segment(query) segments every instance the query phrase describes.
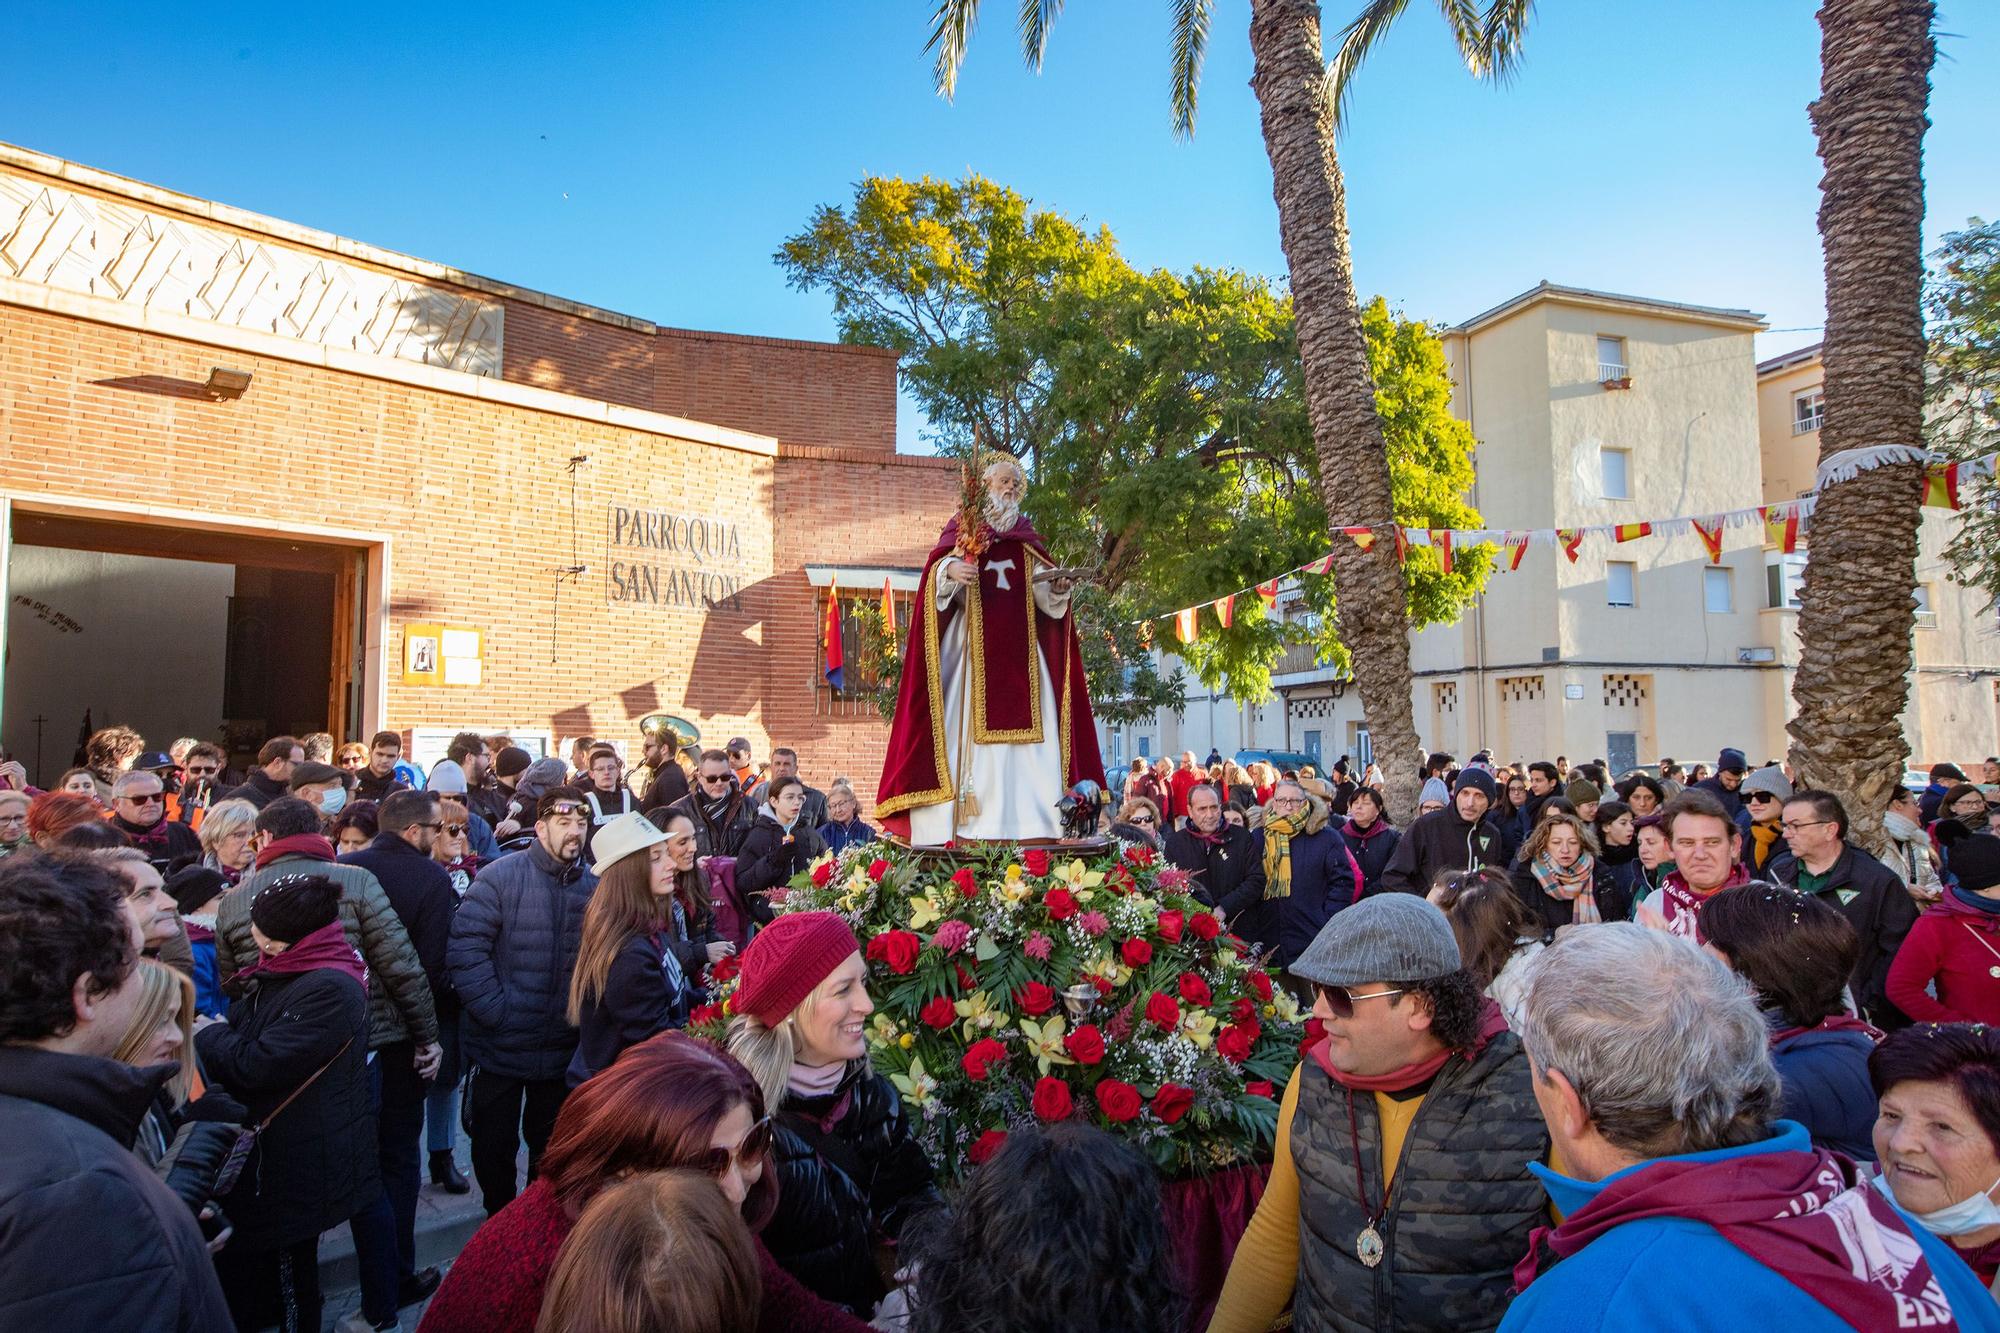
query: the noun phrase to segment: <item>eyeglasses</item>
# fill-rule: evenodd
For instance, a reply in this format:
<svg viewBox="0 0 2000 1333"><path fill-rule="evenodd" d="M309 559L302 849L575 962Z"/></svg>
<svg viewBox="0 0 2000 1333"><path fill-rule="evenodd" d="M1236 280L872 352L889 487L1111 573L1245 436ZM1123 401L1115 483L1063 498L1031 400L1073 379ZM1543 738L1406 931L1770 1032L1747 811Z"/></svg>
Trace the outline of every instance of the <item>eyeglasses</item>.
<svg viewBox="0 0 2000 1333"><path fill-rule="evenodd" d="M585 812L583 806L564 803L553 806L543 814L543 818L559 818L575 816L582 817Z"/></svg>
<svg viewBox="0 0 2000 1333"><path fill-rule="evenodd" d="M700 780L704 785L715 784L721 784L730 780L731 775L726 774L700 774Z"/></svg>
<svg viewBox="0 0 2000 1333"><path fill-rule="evenodd" d="M1334 1016L1345 1019L1353 1016L1355 1001L1392 997L1406 993L1405 988L1359 995L1353 994L1348 988L1314 982L1313 986L1316 996L1324 999Z"/></svg>
<svg viewBox="0 0 2000 1333"><path fill-rule="evenodd" d="M755 1123L735 1150L707 1148L702 1164L709 1174L719 1177L726 1173L733 1161L739 1168L747 1169L762 1162L769 1149L772 1136L772 1118L768 1115Z"/></svg>
<svg viewBox="0 0 2000 1333"><path fill-rule="evenodd" d="M202 778L215 776L220 769L213 766L196 766L190 765L187 769L187 773L190 778Z"/></svg>
<svg viewBox="0 0 2000 1333"><path fill-rule="evenodd" d="M1150 825L1156 822L1153 816L1144 814L1135 814L1130 818L1129 822L1136 825Z"/></svg>
<svg viewBox="0 0 2000 1333"><path fill-rule="evenodd" d="M443 825L443 831L450 836L454 837L463 836L467 830L467 825L462 823Z"/></svg>
<svg viewBox="0 0 2000 1333"><path fill-rule="evenodd" d="M1836 821L1826 820L1802 822L1786 821L1780 824L1782 832L1790 833L1813 827L1834 823Z"/></svg>
<svg viewBox="0 0 2000 1333"><path fill-rule="evenodd" d="M128 795L116 798L137 806L144 806L164 803L164 793L155 792L150 794L140 795Z"/></svg>
<svg viewBox="0 0 2000 1333"><path fill-rule="evenodd" d="M425 828L435 832L443 831L446 827L442 821L418 822L415 827Z"/></svg>
<svg viewBox="0 0 2000 1333"><path fill-rule="evenodd" d="M1777 801L1774 794L1759 791L1746 794L1745 800L1752 803L1771 802Z"/></svg>

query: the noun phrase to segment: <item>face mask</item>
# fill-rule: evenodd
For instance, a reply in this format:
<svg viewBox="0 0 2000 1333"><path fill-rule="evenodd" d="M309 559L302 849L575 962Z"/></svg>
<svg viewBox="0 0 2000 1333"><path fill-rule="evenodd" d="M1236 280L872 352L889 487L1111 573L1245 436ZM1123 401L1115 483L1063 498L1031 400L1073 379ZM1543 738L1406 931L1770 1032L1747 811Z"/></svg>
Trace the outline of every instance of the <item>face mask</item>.
<svg viewBox="0 0 2000 1333"><path fill-rule="evenodd" d="M1933 1234L1947 1236L1963 1234L2000 1225L2000 1206L1991 1197L1991 1189L2000 1187L2000 1179L1986 1190L1933 1212L1919 1213L1904 1208ZM1876 1188L1893 1202L1894 1196L1884 1175L1877 1175L1873 1181Z"/></svg>
<svg viewBox="0 0 2000 1333"><path fill-rule="evenodd" d="M327 790L322 796L320 809L322 814L329 817L338 814L346 804L347 794L344 788Z"/></svg>

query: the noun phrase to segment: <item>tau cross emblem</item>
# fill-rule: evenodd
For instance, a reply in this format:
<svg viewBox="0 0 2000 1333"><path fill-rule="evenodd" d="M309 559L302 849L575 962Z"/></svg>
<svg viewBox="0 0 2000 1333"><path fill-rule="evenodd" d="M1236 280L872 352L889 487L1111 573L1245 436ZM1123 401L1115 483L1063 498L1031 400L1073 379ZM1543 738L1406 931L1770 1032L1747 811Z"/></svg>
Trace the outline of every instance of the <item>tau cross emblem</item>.
<svg viewBox="0 0 2000 1333"><path fill-rule="evenodd" d="M985 563L984 568L996 575L997 586L999 591L1011 591L1008 575L1012 568L1014 563L1010 558L1006 560L990 560Z"/></svg>

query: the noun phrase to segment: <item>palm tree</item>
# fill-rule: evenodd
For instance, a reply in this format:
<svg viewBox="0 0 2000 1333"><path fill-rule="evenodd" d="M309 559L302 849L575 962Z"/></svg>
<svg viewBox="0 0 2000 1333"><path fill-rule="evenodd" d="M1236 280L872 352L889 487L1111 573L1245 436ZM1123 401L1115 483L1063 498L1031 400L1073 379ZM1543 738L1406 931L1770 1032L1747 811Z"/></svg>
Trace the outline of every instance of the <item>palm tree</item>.
<svg viewBox="0 0 2000 1333"><path fill-rule="evenodd" d="M1924 363L1921 151L1934 49L1931 0L1827 0L1820 11L1823 87L1810 112L1825 168L1819 222L1824 254L1827 320L1824 347L1826 417L1820 444L1822 461L1844 450L1886 444L1919 445L1923 438ZM1798 713L1789 726L1795 771L1804 782L1842 794L1864 844L1873 842L1890 789L1899 783L1907 752L1900 716L1908 699L1922 465L1912 462L1877 467L1821 490L1811 522L1810 551L1798 623L1802 654L1793 689Z"/></svg>
<svg viewBox="0 0 2000 1333"><path fill-rule="evenodd" d="M1352 76L1408 5L1408 0L1371 0L1341 34L1333 66L1324 63L1319 0L1251 0L1250 42L1256 66L1251 83L1259 104L1290 281L1308 405L1330 527L1393 524L1389 471L1355 292L1342 175L1335 144L1337 115ZM1415 814L1419 747L1414 724L1407 597L1393 542L1378 542L1366 553L1350 541L1332 539L1339 623L1394 810ZM1531 0L1490 0L1483 13L1475 0L1437 0L1468 70L1476 77L1505 78L1518 59ZM1172 0L1171 100L1175 132L1191 134L1213 0ZM951 96L980 0L939 0L930 41L939 93ZM1061 0L1022 0L1019 20L1025 58L1038 71Z"/></svg>

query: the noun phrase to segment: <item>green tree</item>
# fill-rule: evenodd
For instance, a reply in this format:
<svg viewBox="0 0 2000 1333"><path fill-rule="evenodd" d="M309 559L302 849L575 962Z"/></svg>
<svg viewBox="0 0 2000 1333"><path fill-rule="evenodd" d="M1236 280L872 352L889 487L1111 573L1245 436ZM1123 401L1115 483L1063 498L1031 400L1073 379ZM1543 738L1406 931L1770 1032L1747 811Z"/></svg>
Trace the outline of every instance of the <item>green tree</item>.
<svg viewBox="0 0 2000 1333"><path fill-rule="evenodd" d="M1973 218L1963 230L1947 234L1935 252L1926 302L1929 321L1927 441L1932 449L1959 459L1979 458L2000 448L2000 225ZM1954 581L1986 593L1990 606L2000 602L2000 488L1989 477L1962 491L1958 526L1945 553Z"/></svg>
<svg viewBox="0 0 2000 1333"><path fill-rule="evenodd" d="M1370 0L1342 33L1332 66L1323 59L1320 0L1251 0L1249 37L1255 65L1251 84L1259 103L1294 306L1306 406L1330 527L1391 524L1396 502L1388 438L1380 418L1362 315L1354 284L1342 174L1335 143L1336 115L1353 75L1407 8L1409 0ZM1419 747L1413 719L1409 602L1403 573L1388 542L1367 553L1350 542L1334 540L1334 578L1341 590L1339 636L1352 653L1354 675L1380 758L1391 808L1408 812L1416 807ZM1436 0L1461 57L1474 77L1504 78L1518 59L1533 0ZM1173 0L1169 81L1174 129L1191 134L1214 0ZM951 95L979 8L979 0L939 0L930 37L940 94ZM1039 69L1060 0L1023 0L1018 16L1023 50L1030 67Z"/></svg>
<svg viewBox="0 0 2000 1333"><path fill-rule="evenodd" d="M1353 542L1329 536L1290 301L1266 279L1229 271L1140 272L1124 261L1109 230L1087 231L1054 212L1033 210L1020 194L975 175L958 182L871 178L860 183L849 207L823 206L777 255L794 287L831 293L842 339L892 346L904 353L903 379L945 445L961 449L974 434L1022 459L1033 481L1026 506L1059 560L1103 571L1078 608L1094 696L1108 722L1185 704L1179 681L1153 673L1131 622L1216 598ZM1479 517L1461 498L1472 482L1470 430L1449 412L1451 389L1440 342L1426 326L1394 316L1379 297L1361 313L1399 522L1420 527L1477 527ZM1173 647L1205 683L1249 702L1267 697L1271 666L1290 643L1311 643L1321 661L1352 666L1338 632L1333 579L1305 578L1305 615L1288 625L1268 616L1254 594L1239 598L1231 628L1204 611L1199 641ZM1450 575L1421 548L1400 572L1407 611L1418 624L1454 619L1485 582L1490 550L1461 552Z"/></svg>

